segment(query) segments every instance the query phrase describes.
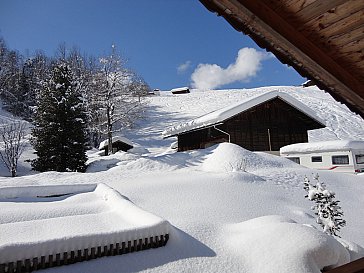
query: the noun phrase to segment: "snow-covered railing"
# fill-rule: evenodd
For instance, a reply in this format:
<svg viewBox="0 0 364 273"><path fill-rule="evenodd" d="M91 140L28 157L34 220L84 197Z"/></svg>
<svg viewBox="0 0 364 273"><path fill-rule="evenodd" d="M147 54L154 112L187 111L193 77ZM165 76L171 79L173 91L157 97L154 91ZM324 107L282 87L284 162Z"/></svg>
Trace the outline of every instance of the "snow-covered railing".
<svg viewBox="0 0 364 273"><path fill-rule="evenodd" d="M2 209L0 213L0 273L17 272L29 272L34 270L69 264L107 256L119 255L164 246L168 241L170 224L165 220L141 209L111 188L103 184L39 186L6 188L0 189L0 201Z"/></svg>
<svg viewBox="0 0 364 273"><path fill-rule="evenodd" d="M114 244L94 247L81 250L58 253L54 255L41 256L30 259L21 260L0 264L0 273L29 272L41 269L71 264L84 261L95 259L100 257L120 255L144 250L161 247L166 245L169 238L169 233L164 235L157 236L141 239L143 238L125 242L118 242Z"/></svg>

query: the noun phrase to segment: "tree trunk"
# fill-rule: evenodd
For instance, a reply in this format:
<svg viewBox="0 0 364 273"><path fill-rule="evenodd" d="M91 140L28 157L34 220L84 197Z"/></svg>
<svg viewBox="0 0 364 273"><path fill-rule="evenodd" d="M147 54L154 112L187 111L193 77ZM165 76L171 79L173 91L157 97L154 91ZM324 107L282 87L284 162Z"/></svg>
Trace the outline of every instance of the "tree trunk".
<svg viewBox="0 0 364 273"><path fill-rule="evenodd" d="M11 175L12 177L16 177L16 167L12 167L11 170Z"/></svg>
<svg viewBox="0 0 364 273"><path fill-rule="evenodd" d="M106 154L111 155L112 153L112 128L111 119L111 115L110 110L111 110L108 106L107 111L107 129L108 145L108 153Z"/></svg>

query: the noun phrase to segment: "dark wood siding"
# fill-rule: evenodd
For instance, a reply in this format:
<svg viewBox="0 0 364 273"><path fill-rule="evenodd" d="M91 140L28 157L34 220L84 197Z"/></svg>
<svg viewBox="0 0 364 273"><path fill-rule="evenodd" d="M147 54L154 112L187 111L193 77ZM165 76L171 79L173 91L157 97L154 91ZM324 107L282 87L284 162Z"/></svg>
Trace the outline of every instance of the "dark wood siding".
<svg viewBox="0 0 364 273"><path fill-rule="evenodd" d="M117 151L125 151L125 152L134 147L126 143L120 141L116 141L114 142L113 142L112 146L113 150L115 149ZM108 147L110 146L106 145L102 150L105 150L105 155L108 155Z"/></svg>
<svg viewBox="0 0 364 273"><path fill-rule="evenodd" d="M279 98L276 98L254 107L227 120L222 124L215 126L219 129L222 130L230 135L230 141L252 151L277 151L283 146L294 143L307 142L308 140L307 130L322 128L322 125L295 108L285 102ZM228 141L228 135L221 132L213 127L203 129L185 133L178 136L178 150L182 151L194 149L205 148L217 143Z"/></svg>

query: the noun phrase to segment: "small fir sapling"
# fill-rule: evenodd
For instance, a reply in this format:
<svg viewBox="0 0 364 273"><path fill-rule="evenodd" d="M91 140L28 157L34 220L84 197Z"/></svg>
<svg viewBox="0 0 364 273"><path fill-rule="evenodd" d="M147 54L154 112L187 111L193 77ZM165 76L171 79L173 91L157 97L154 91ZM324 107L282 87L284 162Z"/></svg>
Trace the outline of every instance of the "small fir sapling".
<svg viewBox="0 0 364 273"><path fill-rule="evenodd" d="M306 177L304 179L304 188L308 194L304 196L315 203L312 208L317 216L317 223L320 224L324 232L328 234L340 237L337 233L340 229L346 225L346 221L342 219L343 212L339 204L340 201L335 200L335 193L326 189L326 186L323 182L319 181L319 176L317 173L314 177L315 183L311 184L310 180Z"/></svg>
<svg viewBox="0 0 364 273"><path fill-rule="evenodd" d="M247 165L248 163L247 159L240 159L240 160L233 162L229 162L230 169L228 170L233 172L240 171L246 172Z"/></svg>

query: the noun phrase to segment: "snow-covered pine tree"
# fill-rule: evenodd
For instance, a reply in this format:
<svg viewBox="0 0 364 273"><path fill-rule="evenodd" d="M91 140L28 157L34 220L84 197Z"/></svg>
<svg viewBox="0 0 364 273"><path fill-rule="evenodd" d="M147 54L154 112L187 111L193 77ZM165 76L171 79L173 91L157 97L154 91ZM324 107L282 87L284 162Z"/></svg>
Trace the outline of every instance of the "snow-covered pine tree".
<svg viewBox="0 0 364 273"><path fill-rule="evenodd" d="M86 117L77 82L74 77L70 67L63 61L60 62L54 66L51 77L44 85L39 96L36 113L34 119L34 127L32 131L32 143L38 157L31 162L34 170L41 171L85 171L86 153Z"/></svg>
<svg viewBox="0 0 364 273"><path fill-rule="evenodd" d="M320 224L324 231L328 234L340 237L337 233L340 229L346 225L346 221L342 219L343 212L339 204L340 201L335 200L335 193L326 189L326 186L323 182L319 181L319 177L317 173L314 177L315 184L311 184L310 180L306 176L304 179L304 188L308 193L305 197L312 201L316 203L312 208L317 216L316 222Z"/></svg>

